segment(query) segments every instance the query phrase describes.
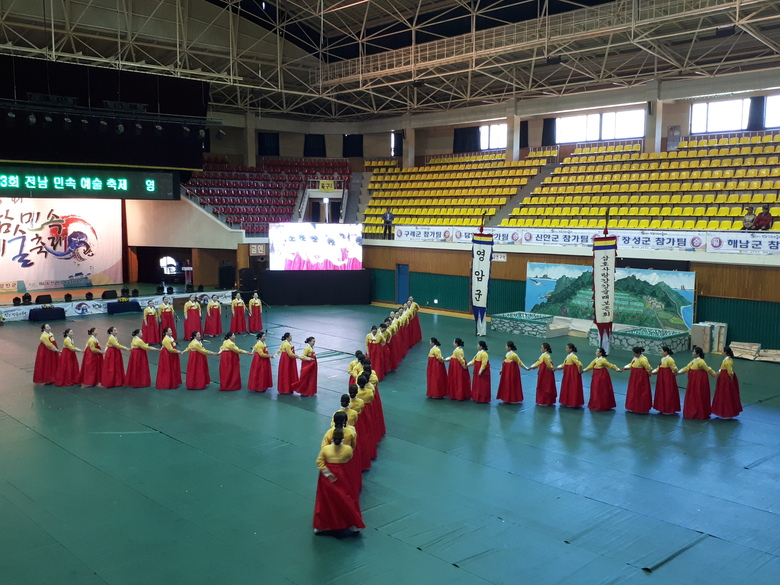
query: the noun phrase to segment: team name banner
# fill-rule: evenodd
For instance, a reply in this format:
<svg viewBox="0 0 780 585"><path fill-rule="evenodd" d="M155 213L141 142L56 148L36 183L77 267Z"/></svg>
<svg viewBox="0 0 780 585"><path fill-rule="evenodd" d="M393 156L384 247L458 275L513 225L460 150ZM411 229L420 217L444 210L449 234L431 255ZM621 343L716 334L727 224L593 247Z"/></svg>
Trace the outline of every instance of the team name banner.
<svg viewBox="0 0 780 585"><path fill-rule="evenodd" d="M614 316L615 290L615 261L617 245L617 239L614 235L593 238L593 249L594 267L593 271L594 291L594 322L598 329L601 346L609 353L609 342Z"/></svg>
<svg viewBox="0 0 780 585"><path fill-rule="evenodd" d="M780 254L780 232L773 232L733 231L731 232L716 232L708 234L707 243L707 251L712 253L763 254Z"/></svg>
<svg viewBox="0 0 780 585"><path fill-rule="evenodd" d="M21 292L72 287L85 287L122 283L121 220L121 204L120 200L78 199L0 198L0 290Z"/></svg>
<svg viewBox="0 0 780 585"><path fill-rule="evenodd" d="M472 307L477 329L477 336L486 336L486 326L485 322L493 245L494 239L492 234L480 233L472 235L472 268L471 281Z"/></svg>

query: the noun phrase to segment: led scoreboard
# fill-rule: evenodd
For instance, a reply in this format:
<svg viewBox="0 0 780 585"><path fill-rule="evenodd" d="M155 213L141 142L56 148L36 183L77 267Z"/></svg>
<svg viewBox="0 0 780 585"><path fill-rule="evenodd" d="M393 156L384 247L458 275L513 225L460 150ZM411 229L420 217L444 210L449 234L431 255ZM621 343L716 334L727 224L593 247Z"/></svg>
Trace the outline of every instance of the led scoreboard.
<svg viewBox="0 0 780 585"><path fill-rule="evenodd" d="M57 167L13 165L0 163L0 197L71 198L161 199L171 199L178 198L179 190L179 180L178 173L154 171L79 167Z"/></svg>

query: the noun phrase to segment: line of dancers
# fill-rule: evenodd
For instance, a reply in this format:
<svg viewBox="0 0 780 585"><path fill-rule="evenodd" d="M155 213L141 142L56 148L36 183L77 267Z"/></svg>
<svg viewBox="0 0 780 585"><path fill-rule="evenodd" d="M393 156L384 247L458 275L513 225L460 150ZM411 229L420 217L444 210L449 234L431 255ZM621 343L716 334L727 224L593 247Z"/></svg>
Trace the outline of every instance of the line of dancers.
<svg viewBox="0 0 780 585"><path fill-rule="evenodd" d="M372 361L380 382L391 371L396 370L401 361L407 354L409 349L422 340L422 334L418 316L419 306L411 295L407 301L396 310L390 311L390 315L379 326L373 325L365 340L365 355Z"/></svg>
<svg viewBox="0 0 780 585"><path fill-rule="evenodd" d="M595 411L606 411L617 407L609 371L630 371L625 407L627 411L644 414L655 408L660 414L673 415L681 411L680 394L676 376L688 373L688 380L683 407L683 417L689 419L709 419L711 415L726 419L736 417L742 410L738 379L733 367L733 352L728 346L723 349L723 360L717 373L705 363L703 349L693 347L691 362L678 371L669 346L662 347L662 358L657 368L653 369L640 346L633 348L634 358L622 369L607 360L607 352L602 348L596 349L596 358L584 368L577 355L577 348L571 343L566 344L566 358L556 367L552 359L552 349L549 343L542 342L540 357L530 366L526 366L516 353L517 349L513 341L507 341L496 397L505 403L514 404L524 401L520 370L538 370L535 401L539 406L554 406L557 400L562 407L579 408L585 404L581 373L593 371L588 408ZM466 363L463 340L455 337L452 355L444 359L437 338L431 338L427 370L427 397L437 399L448 397L457 401L470 400L482 403L491 402L491 375L487 343L483 340L477 341L477 352L471 361ZM559 398L554 372L563 370ZM708 376L717 377L715 393L712 399ZM653 398L650 380L657 375L656 390ZM473 365L473 375L468 371Z"/></svg>
<svg viewBox="0 0 780 585"><path fill-rule="evenodd" d="M370 468L377 455L377 446L386 432L377 372L373 369L371 361L359 350L354 360L348 365L349 379L348 393L341 396L341 408L334 413L331 427L324 435L316 462L319 472L313 521L314 532L318 534L351 532L355 533L364 528L359 498L362 487L362 473Z"/></svg>

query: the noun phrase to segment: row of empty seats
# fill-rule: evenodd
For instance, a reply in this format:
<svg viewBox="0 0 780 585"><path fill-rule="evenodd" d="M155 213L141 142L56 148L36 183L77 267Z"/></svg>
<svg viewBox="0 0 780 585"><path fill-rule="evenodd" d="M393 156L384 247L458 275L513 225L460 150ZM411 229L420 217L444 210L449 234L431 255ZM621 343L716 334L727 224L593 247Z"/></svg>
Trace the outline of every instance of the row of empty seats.
<svg viewBox="0 0 780 585"><path fill-rule="evenodd" d="M518 218L502 220L500 227L507 227L548 228L548 227L602 229L606 227L614 229L675 230L740 230L744 224L741 220L724 220L697 218L690 218L655 220L643 219L611 219L599 218L569 219L565 218L543 219ZM780 231L780 227L773 227L772 231Z"/></svg>
<svg viewBox="0 0 780 585"><path fill-rule="evenodd" d="M678 143L677 148L679 150L691 148L697 148L717 146L757 144L764 144L772 142L780 142L780 134L766 134L761 136L757 135L737 137L709 138L696 139L690 138L686 140L682 140Z"/></svg>

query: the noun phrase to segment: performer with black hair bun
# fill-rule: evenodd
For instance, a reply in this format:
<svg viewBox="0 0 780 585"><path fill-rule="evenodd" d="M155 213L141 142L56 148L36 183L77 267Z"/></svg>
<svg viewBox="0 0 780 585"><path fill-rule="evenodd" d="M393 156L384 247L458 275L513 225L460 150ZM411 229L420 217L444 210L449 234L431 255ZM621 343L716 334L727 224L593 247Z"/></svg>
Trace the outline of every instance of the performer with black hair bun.
<svg viewBox="0 0 780 585"><path fill-rule="evenodd" d="M365 527L358 503L358 488L354 484L351 473L347 466L353 456L353 448L343 443L345 433L341 428L332 432L332 443L322 447L317 458L317 465L320 471L317 487L313 525L315 533L346 530L357 531Z"/></svg>
<svg viewBox="0 0 780 585"><path fill-rule="evenodd" d="M123 359L121 351L129 351L129 348L121 345L116 338L118 331L115 327L109 327L107 331L108 336L101 374L101 385L105 388L118 387L124 384L125 375Z"/></svg>
<svg viewBox="0 0 780 585"><path fill-rule="evenodd" d="M55 386L71 386L78 383L80 371L78 359L75 353L84 351L75 346L72 340L73 330L69 328L64 331L63 347L59 355L58 364L55 380Z"/></svg>
<svg viewBox="0 0 780 585"><path fill-rule="evenodd" d="M655 394L653 401L653 408L663 414L670 415L676 414L681 409L679 390L676 379L677 367L674 359L672 358L673 352L668 346L661 346L661 352L662 358L658 368L652 371L650 375L657 375Z"/></svg>
<svg viewBox="0 0 780 585"><path fill-rule="evenodd" d="M277 385L278 394L293 394L292 385L299 380L299 378L296 360L301 358L295 353L295 349L292 344L292 336L289 332L285 332L282 337L282 343L275 355L281 355L278 368Z"/></svg>
<svg viewBox="0 0 780 585"><path fill-rule="evenodd" d="M130 354L124 379L124 386L134 388L142 388L151 386L151 377L147 351L161 351L152 347L144 342L142 330L137 329L132 332L132 337Z"/></svg>
<svg viewBox="0 0 780 585"><path fill-rule="evenodd" d="M219 368L220 382L220 391L238 391L242 386L239 355L244 354L249 355L250 352L240 349L235 343L235 333L230 331L225 334L223 342L220 349L220 364Z"/></svg>
<svg viewBox="0 0 780 585"><path fill-rule="evenodd" d="M173 337L174 330L167 326L163 331L162 347L160 358L158 363L155 387L158 389L177 389L182 383L180 360L181 351L177 349L176 342Z"/></svg>
<svg viewBox="0 0 780 585"><path fill-rule="evenodd" d="M557 391L553 363L551 357L552 350L549 342L543 342L541 347L542 353L535 363L526 370L539 369L538 373L536 391L536 405L553 406L557 398Z"/></svg>
<svg viewBox="0 0 780 585"><path fill-rule="evenodd" d="M464 354L464 341L460 338L455 338L453 342L453 352L451 356L445 359L445 362L449 362L447 395L453 400L464 401L471 398L471 380Z"/></svg>
<svg viewBox="0 0 780 585"><path fill-rule="evenodd" d="M426 377L427 381L427 390L426 395L428 398L441 399L447 396L447 374L440 348L440 343L434 336L430 340L431 349L428 354L428 361Z"/></svg>
<svg viewBox="0 0 780 585"><path fill-rule="evenodd" d="M57 373L59 353L60 351L54 337L51 332L51 328L49 324L43 324L41 328L40 342L37 350L33 375L33 384L46 385L55 383Z"/></svg>
<svg viewBox="0 0 780 585"><path fill-rule="evenodd" d="M710 388L708 374L713 377L717 376L714 370L707 365L704 359L704 350L695 345L692 351L693 357L692 361L682 369L678 370L677 375L688 373L688 382L685 394L683 409L683 418L688 419L709 419L711 415Z"/></svg>
<svg viewBox="0 0 780 585"><path fill-rule="evenodd" d="M497 395L497 399L501 400L507 404L512 404L521 403L524 399L520 372L520 368L526 368L522 361L516 353L517 349L513 341L506 341L506 354L502 363L502 367L499 374L500 378Z"/></svg>
<svg viewBox="0 0 780 585"><path fill-rule="evenodd" d="M206 388L211 382L207 356L212 355L218 355L220 352L213 352L206 349L203 345L201 332L196 331L191 334L190 343L183 353L188 353L188 360L186 372L186 388L189 390L201 390Z"/></svg>
<svg viewBox="0 0 780 585"><path fill-rule="evenodd" d="M488 346L483 339L478 342L478 351L473 358L466 366L475 365L472 381L472 386L471 390L472 398L475 402L484 403L489 403L491 400L491 383L489 357L487 353Z"/></svg>
<svg viewBox="0 0 780 585"><path fill-rule="evenodd" d="M733 352L729 346L725 346L723 350L724 359L721 365L716 384L715 392L712 404L712 414L720 418L727 419L736 417L743 410L740 397L740 390L737 376L733 369Z"/></svg>
<svg viewBox="0 0 780 585"><path fill-rule="evenodd" d="M83 387L100 385L104 353L95 335L96 328L92 327L88 331L89 338L85 346L79 381Z"/></svg>
<svg viewBox="0 0 780 585"><path fill-rule="evenodd" d="M588 404L588 409L595 411L606 411L617 407L610 375L608 370L620 371L620 368L606 360L608 355L604 348L599 347L596 351L596 358L588 366L584 368L583 372L593 371L590 389L590 398Z"/></svg>
<svg viewBox="0 0 780 585"><path fill-rule="evenodd" d="M315 338L310 336L305 341L306 344L300 357L302 362L299 380L291 385L294 392L298 393L302 396L310 397L316 395L317 389L318 365L314 348L316 342Z"/></svg>
<svg viewBox="0 0 780 585"><path fill-rule="evenodd" d="M563 370L563 378L561 384L559 401L562 406L573 408L581 408L584 404L584 396L581 371L583 367L576 354L577 350L576 346L571 343L567 343L566 347L567 355L564 361L556 370Z"/></svg>
<svg viewBox="0 0 780 585"><path fill-rule="evenodd" d="M642 414L648 413L652 405L652 396L649 376L652 370L648 360L643 354L645 348L639 347L633 347L634 356L631 362L623 368L623 371L630 370L630 376L627 390L625 407L627 411Z"/></svg>
<svg viewBox="0 0 780 585"><path fill-rule="evenodd" d="M268 348L265 342L266 338L266 332L260 331L256 337L256 343L251 350L254 355L251 364L247 389L256 392L264 392L273 386L271 360L274 356L270 355Z"/></svg>

